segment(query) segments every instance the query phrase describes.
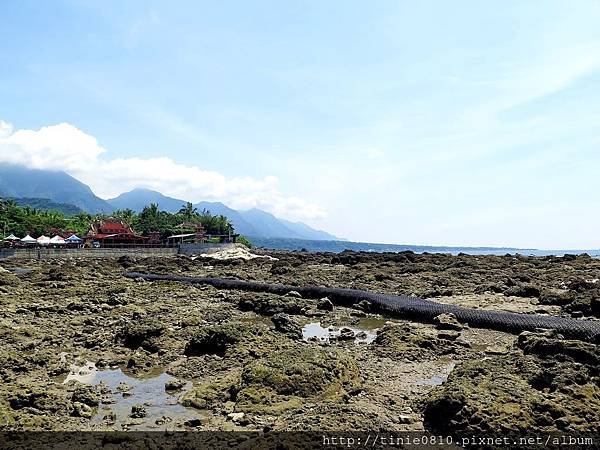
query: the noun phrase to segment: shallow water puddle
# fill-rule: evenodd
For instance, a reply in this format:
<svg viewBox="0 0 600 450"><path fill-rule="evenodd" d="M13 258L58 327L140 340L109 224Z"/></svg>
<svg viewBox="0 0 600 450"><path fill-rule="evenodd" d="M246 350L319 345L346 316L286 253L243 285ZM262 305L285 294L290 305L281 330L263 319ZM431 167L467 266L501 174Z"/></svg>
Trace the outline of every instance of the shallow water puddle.
<svg viewBox="0 0 600 450"><path fill-rule="evenodd" d="M354 340L356 344L363 343L368 344L374 341L377 335L376 331L372 329L346 326L338 327L322 327L320 322L313 322L305 325L302 329L303 339L306 341L316 340L320 342L329 342L334 339L341 340Z"/></svg>
<svg viewBox="0 0 600 450"><path fill-rule="evenodd" d="M422 386L438 386L444 383L447 379L450 373L454 368L457 364L455 362L451 362L444 366L441 373L436 374L433 376L428 378L422 379L417 380L416 384Z"/></svg>
<svg viewBox="0 0 600 450"><path fill-rule="evenodd" d="M67 383L73 380L93 386L101 384L106 388L107 392L103 397L96 413L90 421L96 425L118 428L126 428L133 427L137 430L150 429L158 429L182 427L185 421L202 418L196 410L184 407L178 403L182 395L192 387L192 382L187 382L178 390L166 390L165 384L178 379L163 372L157 376L146 378L137 378L126 375L120 368L100 370L90 361L81 366L72 365L70 373L62 383ZM142 405L145 412L144 417L131 418L133 405Z"/></svg>

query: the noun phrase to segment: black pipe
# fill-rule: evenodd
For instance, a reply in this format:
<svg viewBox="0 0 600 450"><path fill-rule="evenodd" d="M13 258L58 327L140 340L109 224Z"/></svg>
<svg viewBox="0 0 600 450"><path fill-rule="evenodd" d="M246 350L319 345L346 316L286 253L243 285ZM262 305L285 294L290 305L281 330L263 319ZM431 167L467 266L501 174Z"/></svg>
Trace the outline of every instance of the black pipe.
<svg viewBox="0 0 600 450"><path fill-rule="evenodd" d="M149 281L172 281L211 285L219 289L231 289L255 292L264 292L283 295L295 290L305 298L317 299L327 297L336 304L351 306L363 300L369 301L374 308L385 314L425 322L432 322L435 317L444 313L453 313L459 321L474 327L485 328L514 333L539 329L552 329L569 338L574 338L596 343L600 341L600 321L568 318L535 314L524 314L500 311L491 311L438 303L434 301L403 295L382 294L352 289L330 288L311 285L299 286L253 282L231 279L149 274L134 272L126 272L123 276L134 279L139 278Z"/></svg>

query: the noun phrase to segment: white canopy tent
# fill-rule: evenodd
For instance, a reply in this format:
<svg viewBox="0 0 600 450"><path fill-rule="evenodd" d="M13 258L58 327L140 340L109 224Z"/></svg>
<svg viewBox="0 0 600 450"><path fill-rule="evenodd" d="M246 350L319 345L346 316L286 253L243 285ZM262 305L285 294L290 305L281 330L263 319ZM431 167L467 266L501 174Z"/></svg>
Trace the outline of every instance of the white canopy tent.
<svg viewBox="0 0 600 450"><path fill-rule="evenodd" d="M65 239L60 236L57 235L50 239L49 244L54 245L64 245L66 244Z"/></svg>
<svg viewBox="0 0 600 450"><path fill-rule="evenodd" d="M33 238L29 235L28 235L21 239L21 242L24 244L37 244L37 240Z"/></svg>
<svg viewBox="0 0 600 450"><path fill-rule="evenodd" d="M50 242L50 238L44 235L41 236L37 238L37 243L41 245L48 245Z"/></svg>
<svg viewBox="0 0 600 450"><path fill-rule="evenodd" d="M11 234L3 239L6 241L18 241L21 239L17 237L13 234Z"/></svg>

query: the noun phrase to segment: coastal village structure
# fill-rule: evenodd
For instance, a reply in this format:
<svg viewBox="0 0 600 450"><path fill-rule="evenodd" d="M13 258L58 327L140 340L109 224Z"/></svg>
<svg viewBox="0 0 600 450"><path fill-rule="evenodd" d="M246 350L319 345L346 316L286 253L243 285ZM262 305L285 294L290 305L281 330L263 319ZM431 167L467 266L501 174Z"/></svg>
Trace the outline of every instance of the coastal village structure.
<svg viewBox="0 0 600 450"><path fill-rule="evenodd" d="M95 247L135 246L149 243L152 238L136 234L131 227L126 225L123 221L110 219L96 223L92 223L89 231L86 236L86 246Z"/></svg>
<svg viewBox="0 0 600 450"><path fill-rule="evenodd" d="M92 223L89 230L83 239L79 237L72 231L62 232L58 230L52 230L51 237L43 235L36 238L30 235L20 238L12 234L3 239L3 243L5 247L19 248L24 247L74 248L125 248L148 247L178 247L184 244L220 244L235 243L239 235L234 233L222 234L208 234L200 222L184 222L176 227L180 232L163 239L158 231L149 232L147 236L136 233L133 228L121 220L111 218Z"/></svg>

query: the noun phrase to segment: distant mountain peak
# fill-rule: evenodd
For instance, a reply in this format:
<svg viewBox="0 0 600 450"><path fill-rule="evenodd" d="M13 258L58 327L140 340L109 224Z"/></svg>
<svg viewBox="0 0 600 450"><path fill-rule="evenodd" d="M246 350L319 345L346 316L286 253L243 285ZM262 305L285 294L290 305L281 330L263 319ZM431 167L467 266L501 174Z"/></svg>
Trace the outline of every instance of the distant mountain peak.
<svg viewBox="0 0 600 450"><path fill-rule="evenodd" d="M104 200L96 196L88 186L64 172L32 169L14 165L0 164L0 196L6 197L48 199L54 202L71 205L90 213L109 213L117 209L130 209L138 212L151 203L156 203L162 211L178 212L188 201L166 196L159 192L145 187L137 187L112 199ZM339 238L320 230L316 230L301 222L293 222L278 218L271 213L255 207L245 211L237 211L220 202L200 202L193 205L200 211L205 209L216 215L223 215L229 218L238 233L253 237L325 240L334 240Z"/></svg>
<svg viewBox="0 0 600 450"><path fill-rule="evenodd" d="M45 198L59 203L73 205L83 210L93 213L105 213L113 211L111 205L104 200L96 196L88 186L63 171L54 171L28 168L18 165L0 164L0 195L7 197L24 198Z"/></svg>
<svg viewBox="0 0 600 450"><path fill-rule="evenodd" d="M133 189L107 201L116 209L131 209L138 212L142 210L146 206L151 203L155 203L159 205L160 209L170 212L178 212L182 206L185 205L186 201L166 196L159 192L150 189L138 187Z"/></svg>

